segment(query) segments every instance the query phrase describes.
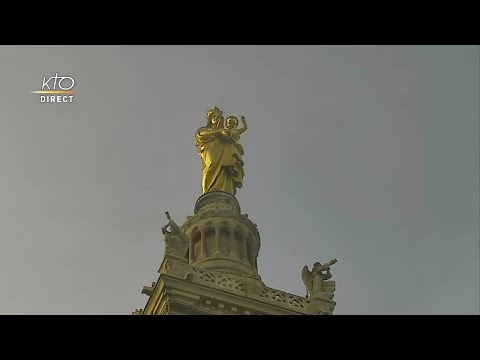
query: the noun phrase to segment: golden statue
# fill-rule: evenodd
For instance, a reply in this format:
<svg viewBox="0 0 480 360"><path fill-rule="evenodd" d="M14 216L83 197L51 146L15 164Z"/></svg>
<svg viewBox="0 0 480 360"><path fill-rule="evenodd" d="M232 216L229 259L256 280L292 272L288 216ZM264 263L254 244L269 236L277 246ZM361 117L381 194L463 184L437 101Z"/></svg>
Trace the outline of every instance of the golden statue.
<svg viewBox="0 0 480 360"><path fill-rule="evenodd" d="M243 153L243 149L239 142L239 134L243 133L246 129L246 122L244 117L242 117L243 128L237 130L238 122L237 118L232 116L228 117L228 128L224 127L224 121L223 112L217 106L207 111L207 125L198 129L195 135L195 143L202 161L202 187L203 193L211 191L222 191L235 195L237 187L242 189L244 173L243 167L244 163L242 157Z"/></svg>
<svg viewBox="0 0 480 360"><path fill-rule="evenodd" d="M241 122L242 120L243 127L239 129L237 129L238 125L238 118L234 116L228 116L225 122L226 128L229 132L232 137L236 142L238 148L242 156L244 153L243 148L241 144L239 142L240 138L240 134L241 134L247 130L247 126L246 121L244 116L241 117Z"/></svg>

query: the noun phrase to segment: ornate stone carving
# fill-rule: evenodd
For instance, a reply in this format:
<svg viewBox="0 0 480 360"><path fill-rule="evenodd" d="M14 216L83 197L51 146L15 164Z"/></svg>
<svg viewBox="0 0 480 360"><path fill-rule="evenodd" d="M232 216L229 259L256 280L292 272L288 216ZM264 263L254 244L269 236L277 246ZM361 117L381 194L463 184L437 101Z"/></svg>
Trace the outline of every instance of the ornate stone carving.
<svg viewBox="0 0 480 360"><path fill-rule="evenodd" d="M233 195L220 191L210 191L200 196L196 203L194 210L195 215L189 218L181 228L190 239L189 253L189 263L198 267L213 270L218 272L240 276L247 275L258 276L257 261L260 245L260 236L258 230L248 218L241 213L238 201Z"/></svg>
<svg viewBox="0 0 480 360"><path fill-rule="evenodd" d="M308 314L315 315L331 315L336 304L333 300L335 288L335 282L330 280L332 276L330 272L330 266L336 263L337 259L334 259L325 264L317 262L312 266L312 271L309 271L307 266L304 267L301 275L307 290L307 305L305 309Z"/></svg>
<svg viewBox="0 0 480 360"><path fill-rule="evenodd" d="M165 246L166 244L165 254L168 255L175 256L183 258L186 256L189 246L190 239L179 227L171 218L168 212L165 213L169 222L162 228L162 232L165 236ZM170 231L166 230L170 226Z"/></svg>
<svg viewBox="0 0 480 360"><path fill-rule="evenodd" d="M312 266L312 271L309 271L308 266L304 266L301 276L306 287L307 291L307 298L315 297L313 296L323 293L327 294L327 297L333 298L333 294L335 290L335 281L327 281L333 276L330 272L330 266L337 262L336 258L327 263L323 264L317 262Z"/></svg>

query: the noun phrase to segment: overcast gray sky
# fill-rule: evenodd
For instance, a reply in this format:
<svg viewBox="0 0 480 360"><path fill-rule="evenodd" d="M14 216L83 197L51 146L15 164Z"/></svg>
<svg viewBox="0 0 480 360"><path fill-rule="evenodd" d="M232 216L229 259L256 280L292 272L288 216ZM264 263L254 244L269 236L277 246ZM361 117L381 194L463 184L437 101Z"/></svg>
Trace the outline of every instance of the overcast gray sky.
<svg viewBox="0 0 480 360"><path fill-rule="evenodd" d="M143 308L148 298L140 290L157 279L165 245L160 228L166 223L165 210L179 223L185 222L201 192L201 163L194 145L194 131L205 124L205 111L216 104L228 115L245 115L250 128L241 136L245 152L245 186L236 194L242 209L258 226L262 243L258 260L260 276L268 286L303 296L306 292L300 276L302 266L337 258L332 272L337 285L335 314L479 314L479 46L0 46L0 314L129 314L136 308ZM40 90L43 77L56 74L75 78L75 98L72 104L42 104L33 90Z"/></svg>

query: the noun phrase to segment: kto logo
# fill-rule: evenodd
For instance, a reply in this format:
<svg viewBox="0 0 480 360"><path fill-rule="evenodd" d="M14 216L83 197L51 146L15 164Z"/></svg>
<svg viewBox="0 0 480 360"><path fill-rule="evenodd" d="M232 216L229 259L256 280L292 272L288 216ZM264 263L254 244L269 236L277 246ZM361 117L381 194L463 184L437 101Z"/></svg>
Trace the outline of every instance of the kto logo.
<svg viewBox="0 0 480 360"><path fill-rule="evenodd" d="M40 102L43 103L73 103L74 93L73 88L75 84L75 80L71 77L63 76L58 76L58 73L55 73L55 75L48 78L44 76L43 78L41 90L31 91L31 93L40 94L44 94L40 96Z"/></svg>

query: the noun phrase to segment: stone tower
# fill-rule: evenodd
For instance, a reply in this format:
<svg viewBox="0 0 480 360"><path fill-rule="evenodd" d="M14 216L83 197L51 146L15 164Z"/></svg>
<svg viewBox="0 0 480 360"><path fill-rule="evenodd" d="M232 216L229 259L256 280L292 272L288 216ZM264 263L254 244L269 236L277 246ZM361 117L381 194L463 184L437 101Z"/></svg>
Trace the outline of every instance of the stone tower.
<svg viewBox="0 0 480 360"><path fill-rule="evenodd" d="M300 275L308 291L308 297L299 296L268 287L262 281L258 271L257 260L261 243L257 225L249 219L247 214L242 214L239 203L235 196L236 188L240 188L243 175L243 159L232 165L231 157L224 159L217 156L217 160L210 163L204 160L212 158L212 154L202 157L201 151L213 153L213 159L217 153L233 153L236 160L242 159L243 151L235 153L238 148L238 136L231 141L229 137L222 135L223 125L223 113L216 107L207 113L208 124L215 124L215 116L218 115L218 126L200 128L196 133L197 146L204 163L203 193L196 202L193 214L179 227L167 213L168 223L161 229L165 237L165 255L159 270L159 279L150 286L144 286L142 292L149 297L144 309L134 310L133 315L198 315L221 314L258 315L309 315L332 314L335 304L333 297L335 282L331 280L330 267L336 260L325 264L315 263L311 272L306 265ZM207 170L217 168L212 172L217 178L210 176ZM246 127L246 122L242 116L242 121Z"/></svg>

